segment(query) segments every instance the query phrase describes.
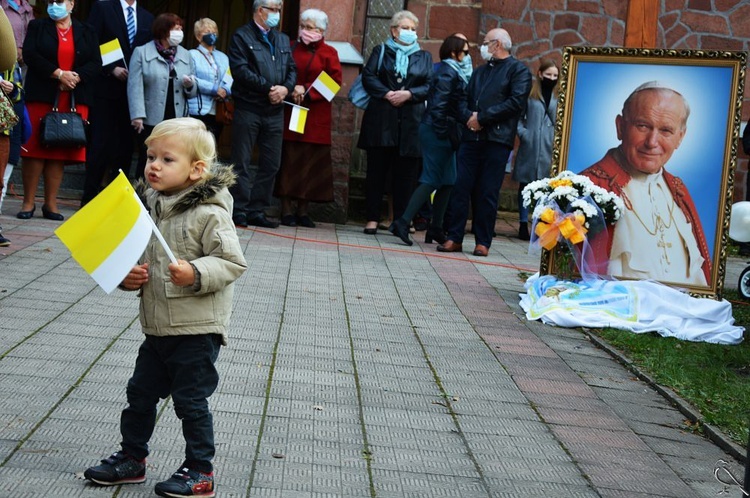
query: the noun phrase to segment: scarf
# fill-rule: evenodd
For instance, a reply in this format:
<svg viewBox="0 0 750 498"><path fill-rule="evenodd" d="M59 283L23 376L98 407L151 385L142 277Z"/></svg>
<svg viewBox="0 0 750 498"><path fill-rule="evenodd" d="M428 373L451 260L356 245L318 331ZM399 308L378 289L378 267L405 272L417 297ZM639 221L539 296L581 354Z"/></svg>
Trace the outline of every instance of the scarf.
<svg viewBox="0 0 750 498"><path fill-rule="evenodd" d="M388 39L384 44L396 52L396 56L394 69L396 74L402 78L406 78L408 72L409 56L417 51L421 50L419 44L416 42L411 45L407 46L397 43L392 39Z"/></svg>
<svg viewBox="0 0 750 498"><path fill-rule="evenodd" d="M163 47L158 40L154 40L155 45L158 53L165 59L168 64L170 72L170 76L174 68L174 63L175 55L177 50L177 46L171 46L167 48Z"/></svg>
<svg viewBox="0 0 750 498"><path fill-rule="evenodd" d="M463 69L457 61L453 59L449 58L447 59L443 59L442 62L453 68L457 72L459 76L464 82L468 84L469 78Z"/></svg>

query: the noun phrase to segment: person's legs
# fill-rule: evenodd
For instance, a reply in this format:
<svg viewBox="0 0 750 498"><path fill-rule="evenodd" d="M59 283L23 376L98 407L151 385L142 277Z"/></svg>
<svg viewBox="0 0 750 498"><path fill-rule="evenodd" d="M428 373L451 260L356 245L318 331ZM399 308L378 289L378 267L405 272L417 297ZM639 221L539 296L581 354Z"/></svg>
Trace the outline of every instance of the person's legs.
<svg viewBox="0 0 750 498"><path fill-rule="evenodd" d="M250 195L257 170L257 165L252 164L253 149L260 130L260 117L246 109L235 109L232 130L232 136L231 159L237 178L235 185L230 188L234 201L233 216L236 222L241 217L246 221L247 212L249 205Z"/></svg>
<svg viewBox="0 0 750 498"><path fill-rule="evenodd" d="M142 460L149 454L148 443L153 433L156 421L157 407L159 400L168 397L171 382L167 367L161 357L158 343L162 338L147 336L139 349L133 374L128 382L126 390L128 405L121 413L120 428L122 439L121 446L123 451L135 459Z"/></svg>
<svg viewBox="0 0 750 498"><path fill-rule="evenodd" d="M46 160L43 170L44 182L44 203L43 208L46 207L46 210L51 213L59 213L57 202L57 196L64 174L64 165L62 161L52 160Z"/></svg>
<svg viewBox="0 0 750 498"><path fill-rule="evenodd" d="M21 208L21 212L31 212L35 207L35 198L39 180L41 177L45 161L37 158L23 158L22 174L24 194L24 198Z"/></svg>
<svg viewBox="0 0 750 498"><path fill-rule="evenodd" d="M480 159L476 184L477 201L473 221L475 236L477 245L482 245L489 248L492 241L497 213L499 193L505 174L505 167L511 148L495 142L484 142Z"/></svg>
<svg viewBox="0 0 750 498"><path fill-rule="evenodd" d="M433 201L433 214L431 227L434 227L441 230L443 225L445 213L450 199L451 193L453 189L453 185L444 185L437 189Z"/></svg>
<svg viewBox="0 0 750 498"><path fill-rule="evenodd" d="M398 155L396 161L391 168L392 176L393 210L393 220L402 218L410 198L414 190L415 186L420 162L420 158L405 157ZM410 224L413 217L413 213L411 217L405 220Z"/></svg>
<svg viewBox="0 0 750 498"><path fill-rule="evenodd" d="M284 116L282 111L273 115L261 117L261 125L258 140L259 152L257 172L252 185L247 212L248 220L265 215L265 211L271 204L271 200L275 178L280 167L283 137L283 130Z"/></svg>
<svg viewBox="0 0 750 498"><path fill-rule="evenodd" d="M215 453L213 419L208 404L208 399L218 386L219 376L215 366L221 346L221 336L215 334L175 337L177 345L166 359L166 363L172 383L171 393L176 415L182 422L182 429L186 444L184 467L206 474L212 472L212 461Z"/></svg>
<svg viewBox="0 0 750 498"><path fill-rule="evenodd" d="M147 160L147 148L145 144L145 141L150 135L153 130L154 126L144 125L144 129L138 134L136 140L138 148L139 154L136 168L135 177L136 179L140 179L144 178L145 167Z"/></svg>
<svg viewBox="0 0 750 498"><path fill-rule="evenodd" d="M481 142L463 142L459 149L457 157L457 170L456 183L450 196L448 207L449 218L448 233L448 239L457 243L462 243L471 200L471 195L476 179L481 150Z"/></svg>
<svg viewBox="0 0 750 498"><path fill-rule="evenodd" d="M389 161L393 154L392 148L374 148L367 150L367 168L365 180L365 197L367 228L375 229L381 218L381 210Z"/></svg>
<svg viewBox="0 0 750 498"><path fill-rule="evenodd" d="M530 240L530 236L528 224L528 214L529 216L528 208L524 206L523 201L523 197L522 193L524 188L529 184L526 183L520 183L518 189L518 195L517 199L519 215L519 228L518 237L522 240Z"/></svg>

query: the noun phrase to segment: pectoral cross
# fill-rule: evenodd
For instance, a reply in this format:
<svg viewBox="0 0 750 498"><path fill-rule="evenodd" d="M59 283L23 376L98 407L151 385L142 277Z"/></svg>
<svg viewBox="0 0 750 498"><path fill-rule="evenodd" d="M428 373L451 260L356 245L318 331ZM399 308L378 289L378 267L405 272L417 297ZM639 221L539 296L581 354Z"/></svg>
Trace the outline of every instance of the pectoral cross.
<svg viewBox="0 0 750 498"><path fill-rule="evenodd" d="M666 242L664 239L664 235L663 230L660 234L659 239L657 243L657 247L661 248L663 250L663 254L662 258L668 265L671 264L668 254L668 250L672 247L672 243Z"/></svg>

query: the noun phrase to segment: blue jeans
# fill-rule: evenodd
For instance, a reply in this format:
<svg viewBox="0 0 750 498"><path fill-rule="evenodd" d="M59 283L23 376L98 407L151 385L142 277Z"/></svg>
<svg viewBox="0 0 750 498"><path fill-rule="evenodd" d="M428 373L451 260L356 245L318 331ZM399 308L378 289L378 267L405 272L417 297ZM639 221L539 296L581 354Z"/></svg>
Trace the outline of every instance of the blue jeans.
<svg viewBox="0 0 750 498"><path fill-rule="evenodd" d="M275 178L280 168L284 122L284 113L282 109L267 115L260 115L248 110L235 108L232 129L232 144L231 157L238 182L230 189L234 200L234 215L244 214L250 219L263 215L266 208L270 207ZM252 164L252 155L256 142L259 148L258 164Z"/></svg>
<svg viewBox="0 0 750 498"><path fill-rule="evenodd" d="M183 434L186 444L186 453L185 465L192 470L207 473L212 471L212 460L215 453L213 421L207 400L217 388L219 377L215 365L221 345L221 336L214 334L163 337L147 336L139 350L133 374L126 387L128 407L123 410L121 417L122 450L136 459L143 459L149 454L148 443L155 427L158 401L171 395L176 415L181 419Z"/></svg>
<svg viewBox="0 0 750 498"><path fill-rule="evenodd" d="M457 176L456 183L451 195L448 211L448 239L458 243L462 243L472 197L474 198L473 228L477 245L490 246L492 241L497 211L499 194L505 174L505 166L512 148L500 143L487 141L469 141L461 143L457 158Z"/></svg>

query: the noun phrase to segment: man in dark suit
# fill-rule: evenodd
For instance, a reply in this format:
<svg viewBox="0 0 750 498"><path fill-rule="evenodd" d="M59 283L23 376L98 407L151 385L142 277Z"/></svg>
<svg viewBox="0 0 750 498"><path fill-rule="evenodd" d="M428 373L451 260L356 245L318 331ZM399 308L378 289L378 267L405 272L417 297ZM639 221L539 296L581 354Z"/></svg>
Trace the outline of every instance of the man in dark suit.
<svg viewBox="0 0 750 498"><path fill-rule="evenodd" d="M91 133L87 154L86 177L82 205L84 205L99 193L103 182L109 183L120 169L129 174L133 151L134 131L130 123L127 92L128 63L134 49L152 40L151 27L154 17L151 13L137 5L137 0L102 0L93 2L88 22L96 32L102 45L118 38L124 59L103 66L101 75L95 83L95 102L90 111Z"/></svg>

